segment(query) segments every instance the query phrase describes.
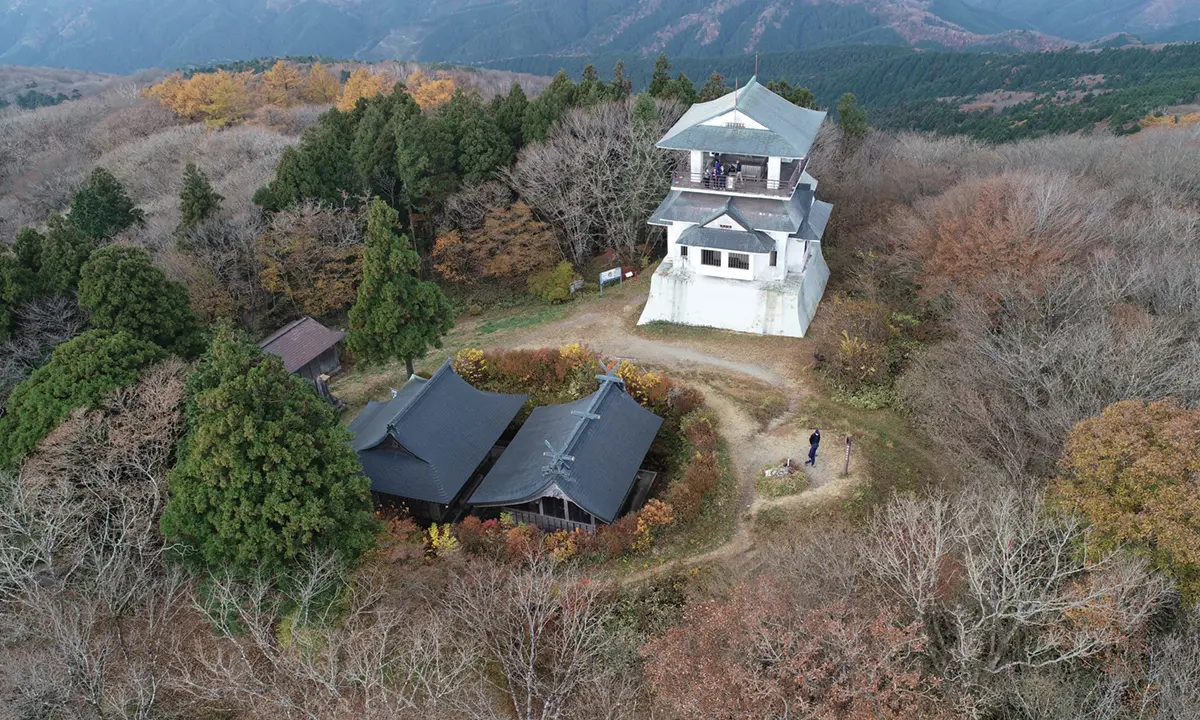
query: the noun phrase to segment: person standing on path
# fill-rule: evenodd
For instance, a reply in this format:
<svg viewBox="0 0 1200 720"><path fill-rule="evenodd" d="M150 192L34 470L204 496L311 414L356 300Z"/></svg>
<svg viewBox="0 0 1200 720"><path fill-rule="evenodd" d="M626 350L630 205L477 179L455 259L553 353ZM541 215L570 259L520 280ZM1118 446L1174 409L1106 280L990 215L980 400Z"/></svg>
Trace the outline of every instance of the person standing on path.
<svg viewBox="0 0 1200 720"><path fill-rule="evenodd" d="M819 429L815 429L809 439L810 445L810 449L808 455L808 459L805 464L815 466L815 460L820 442L821 436Z"/></svg>

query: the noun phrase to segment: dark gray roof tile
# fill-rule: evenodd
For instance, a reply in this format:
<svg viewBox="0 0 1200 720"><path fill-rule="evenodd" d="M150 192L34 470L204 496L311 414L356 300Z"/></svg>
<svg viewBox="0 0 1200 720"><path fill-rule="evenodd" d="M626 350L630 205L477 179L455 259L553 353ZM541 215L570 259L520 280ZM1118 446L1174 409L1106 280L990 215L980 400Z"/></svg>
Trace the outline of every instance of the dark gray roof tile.
<svg viewBox="0 0 1200 720"><path fill-rule="evenodd" d="M527 400L525 395L510 395L480 391L458 376L448 360L428 381L412 378L394 399L385 403L370 403L348 427L354 434L353 446L359 453L365 472L372 482L372 490L419 500L448 504L455 498Z"/></svg>
<svg viewBox="0 0 1200 720"><path fill-rule="evenodd" d="M636 474L663 420L633 400L619 383L605 382L594 394L573 403L536 408L472 496L469 503L481 506L499 506L517 504L539 498L554 485L575 503L602 521L610 522L616 518L636 480ZM551 460L546 455L546 440L557 450L573 457L567 477L545 476L543 470ZM587 419L574 412L597 414L600 419Z"/></svg>

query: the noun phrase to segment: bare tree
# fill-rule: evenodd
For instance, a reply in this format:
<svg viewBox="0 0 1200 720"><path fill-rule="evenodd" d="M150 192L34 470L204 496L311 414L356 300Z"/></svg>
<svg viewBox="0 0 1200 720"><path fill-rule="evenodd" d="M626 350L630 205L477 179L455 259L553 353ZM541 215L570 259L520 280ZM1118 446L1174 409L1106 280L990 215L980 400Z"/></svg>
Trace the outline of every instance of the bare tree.
<svg viewBox="0 0 1200 720"><path fill-rule="evenodd" d="M603 626L610 613L599 586L559 569L551 558L535 558L517 570L497 563L475 562L449 588L443 610L452 614L468 631L476 635L489 660L497 664L500 677L491 681L506 695L516 716L525 720L551 720L575 716L576 704L586 688L603 685L608 673L602 660L612 641Z"/></svg>
<svg viewBox="0 0 1200 720"><path fill-rule="evenodd" d="M1144 561L1120 553L1101 556L1087 554L1084 530L1075 520L1050 514L1038 498L1009 489L971 492L953 500L937 497L895 499L877 513L862 552L873 571L925 626L930 639L929 656L939 674L964 693L958 701L975 712L1002 702L1014 684L1048 669L1077 667L1099 654L1126 651L1146 636L1153 618L1173 600L1171 582L1149 570Z"/></svg>
<svg viewBox="0 0 1200 720"><path fill-rule="evenodd" d="M55 347L79 334L87 325L87 318L73 297L62 295L46 295L27 302L17 309L15 316L17 330L11 338L0 346L0 404L6 403L9 395L14 387L27 377L30 372L45 362Z"/></svg>
<svg viewBox="0 0 1200 720"><path fill-rule="evenodd" d="M680 108L674 103L659 104L657 122L645 126L634 118L635 99L571 110L546 141L523 148L515 166L504 173L505 179L526 202L555 226L563 236L564 254L580 266L597 252L611 246L623 260L630 261L647 254L655 241L644 221L668 191L672 157L655 148L654 144L679 116Z"/></svg>

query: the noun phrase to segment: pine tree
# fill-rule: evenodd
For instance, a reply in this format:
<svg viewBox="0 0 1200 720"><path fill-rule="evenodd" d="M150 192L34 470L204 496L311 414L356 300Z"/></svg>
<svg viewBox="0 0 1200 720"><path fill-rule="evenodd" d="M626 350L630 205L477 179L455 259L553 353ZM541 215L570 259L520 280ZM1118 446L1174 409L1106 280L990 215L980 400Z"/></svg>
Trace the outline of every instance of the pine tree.
<svg viewBox="0 0 1200 720"><path fill-rule="evenodd" d="M199 327L197 318L188 304L187 290L182 284L168 280L159 268L152 267L150 254L137 246L111 245L94 251L81 269L78 293L80 306L90 310L92 327L105 330L125 331L137 338L148 341L183 357L192 357L200 351Z"/></svg>
<svg viewBox="0 0 1200 720"><path fill-rule="evenodd" d="M224 198L214 191L206 175L193 163L188 163L185 169L183 186L180 197L181 220L177 232L192 229L218 212Z"/></svg>
<svg viewBox="0 0 1200 720"><path fill-rule="evenodd" d="M70 224L94 240L107 240L130 226L144 224L144 213L134 205L122 186L108 170L98 167L93 170L87 182L74 195L71 202L69 217Z"/></svg>
<svg viewBox="0 0 1200 720"><path fill-rule="evenodd" d="M725 83L724 77L719 72L714 72L701 90L698 98L700 102L707 102L718 98L728 93L729 89Z"/></svg>
<svg viewBox="0 0 1200 720"><path fill-rule="evenodd" d="M369 483L350 444L351 434L340 425L333 410L305 380L287 373L278 357L265 355L242 334L226 325L217 329L211 345L188 382L188 430L178 463L167 478L171 496L161 522L162 533L185 552L180 556L193 565L247 573L259 568L281 572L306 551L334 552L352 564L372 545L375 523L370 510Z"/></svg>
<svg viewBox="0 0 1200 720"><path fill-rule="evenodd" d="M406 237L392 232L399 215L378 198L370 205L363 264L363 277L356 303L349 313L350 332L347 343L352 351L369 362L380 363L395 359L404 359L410 377L413 371L412 359L424 357L430 344L440 348L441 337L453 326L453 312L441 290L435 283L420 280L417 276L421 260Z"/></svg>

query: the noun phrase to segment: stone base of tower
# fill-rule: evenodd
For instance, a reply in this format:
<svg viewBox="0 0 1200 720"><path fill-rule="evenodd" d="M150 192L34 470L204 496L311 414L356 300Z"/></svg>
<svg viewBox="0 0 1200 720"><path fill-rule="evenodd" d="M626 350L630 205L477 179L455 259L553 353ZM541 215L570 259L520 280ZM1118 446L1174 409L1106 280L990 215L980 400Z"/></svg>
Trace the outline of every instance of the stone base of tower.
<svg viewBox="0 0 1200 720"><path fill-rule="evenodd" d="M698 272L680 257L665 258L652 277L649 296L638 324L661 322L710 327L764 335L803 337L807 331L824 291L830 272L815 242L816 250L808 260L802 272L789 272L783 280L755 281L717 277Z"/></svg>

